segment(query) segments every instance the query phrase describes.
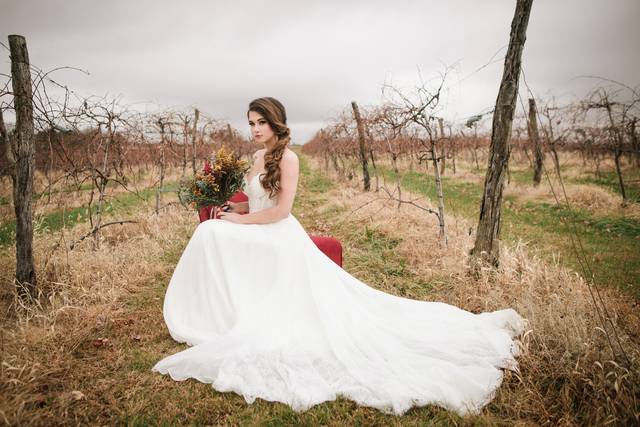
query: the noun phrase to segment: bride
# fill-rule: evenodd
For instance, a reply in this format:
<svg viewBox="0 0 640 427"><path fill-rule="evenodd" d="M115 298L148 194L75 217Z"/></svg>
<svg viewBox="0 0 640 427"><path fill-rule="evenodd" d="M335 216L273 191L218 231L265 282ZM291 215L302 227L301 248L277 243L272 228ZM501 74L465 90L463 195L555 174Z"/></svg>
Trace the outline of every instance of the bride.
<svg viewBox="0 0 640 427"><path fill-rule="evenodd" d="M189 348L161 360L151 369L179 381L191 378L210 384L218 391L234 391L251 404L256 398L286 403L298 412L342 395L364 406L375 407L387 413L402 414L413 406L438 405L461 414L476 413L491 400L502 379L502 368L517 370L518 348L513 338L522 333L525 321L512 309L475 314L441 302L420 301L394 296L372 288L346 272L320 251L291 212L299 174L297 155L287 148L290 139L284 106L273 97L255 99L249 104L248 118L253 137L265 146L255 154L253 166L244 179L248 203L229 203L229 211L221 215L221 220L208 220L198 226L181 256L167 289L162 313L173 340L188 343Z"/></svg>

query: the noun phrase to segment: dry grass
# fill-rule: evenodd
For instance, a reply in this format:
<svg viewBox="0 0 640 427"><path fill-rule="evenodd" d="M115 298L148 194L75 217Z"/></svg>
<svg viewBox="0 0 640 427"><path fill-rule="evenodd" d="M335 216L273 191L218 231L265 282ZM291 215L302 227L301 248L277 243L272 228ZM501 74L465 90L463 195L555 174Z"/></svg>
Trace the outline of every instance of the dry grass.
<svg viewBox="0 0 640 427"><path fill-rule="evenodd" d="M139 224L107 227L98 251L87 240L70 252L63 245L88 231L86 223L57 233L39 235L34 243L41 294L31 305L17 305L10 278L14 270L13 246L0 252L2 314L2 363L0 373L0 420L9 425L109 425L119 422L154 424L167 421L185 425L199 419L215 425L283 424L364 425L422 425L426 422L453 424L461 422L444 411L416 410L396 419L342 400L310 410L306 418L292 414L285 406L259 401L247 407L242 398L232 393L213 393L210 386L193 381L178 383L149 371L152 363L184 347L169 338L161 314L163 291L179 256L196 223L195 214L170 206L158 217L142 209L135 217ZM322 219L302 223L342 238L346 248L352 245L349 235L365 226L400 240L394 251L406 261L410 275L431 285L428 295L411 288L402 292L390 282L373 282L366 271L352 271L358 278L391 293L447 302L475 312L512 307L530 321L530 329L522 339L521 374L507 374L497 396L479 417L461 421L466 424L531 425L560 425L629 424L640 421L638 362L640 347L638 307L613 290L602 291L632 365L626 367L613 362L584 281L571 270L544 261L522 243L504 247L501 268L482 271L479 277L468 276L469 222L451 216L448 226L449 246L440 248L434 217L406 206L398 210L377 200L349 215L372 198L341 182L308 206Z"/></svg>
<svg viewBox="0 0 640 427"><path fill-rule="evenodd" d="M631 365L622 366L622 359L614 360L595 310L588 284L576 273L560 265L543 261L534 250L521 242L502 248L500 269L484 269L479 278L469 275L468 253L473 245L474 236L469 235L470 222L450 215L447 230L449 244L443 250L437 235L437 221L434 216L406 205L397 210L396 203L374 199L379 196L363 193L344 182L328 195L329 202L345 210L343 220L351 224L367 224L387 235L402 239L397 250L410 264L413 272L422 279L434 285L429 299L442 301L476 312L512 307L529 320L530 328L521 342L525 350L520 358L521 374L505 384L496 398L490 405L485 420L491 423L498 419L537 424L566 425L599 425L611 423L621 425L640 422L640 324L637 301L632 301L612 289L600 290ZM403 192L403 198L412 199L418 196ZM395 289L383 289L393 293Z"/></svg>
<svg viewBox="0 0 640 427"><path fill-rule="evenodd" d="M585 168L578 156L574 154L560 153L561 163L564 185L568 200L572 207L584 210L598 217L605 216L621 216L634 219L640 219L640 203L631 203L623 207L620 195L616 194L601 186L594 184L575 183L570 180L592 176L585 172ZM548 175L543 173L542 182L538 187L534 187L531 182L519 182L513 179L505 188L505 195L516 196L521 202L532 201L556 204L554 194L549 184L549 180L560 201L564 202L564 194L560 182L557 178L551 158L546 158L545 165ZM484 181L484 172L478 172L475 168L475 164L463 158L457 160L456 174L453 176L451 161L447 165L447 172L442 176L446 179L455 176L455 181L468 182L482 186ZM400 171L411 171L412 164L409 160L402 158L397 161L397 165ZM529 164L525 162L512 160L509 166L515 170L529 169ZM611 158L602 161L601 170L616 170ZM419 165L414 161L413 170L423 171L428 174L432 174L432 164L427 171L424 164ZM377 160L377 165L391 168L391 162L385 158ZM479 164L484 167L487 161L482 159Z"/></svg>
<svg viewBox="0 0 640 427"><path fill-rule="evenodd" d="M586 211L597 217L603 216L616 217L621 216L640 220L640 203L630 203L623 207L620 196L594 184L565 184L566 197L571 207ZM556 199L547 181L536 187L526 184L512 183L506 187L505 194L517 196L519 200L524 202L528 201L541 202L556 204ZM564 193L558 179L553 179L552 184L557 196L561 203L565 202Z"/></svg>
<svg viewBox="0 0 640 427"><path fill-rule="evenodd" d="M29 304L19 304L9 278L14 270L14 247L4 250L0 259L2 271L10 273L2 276L2 357L0 418L10 425L94 424L101 420L110 423L122 408L122 394L128 391L119 384L123 377L115 373L121 369L126 360L125 354L131 345L138 345L149 331L143 324L146 319L131 314L130 304L156 281L170 274L171 265L160 260L187 238L193 226L193 214L187 216L180 208L172 208L158 217L146 212L140 212L135 219L140 223L105 228L100 249L93 251L91 241L85 241L72 251L64 250L65 244L88 231L86 224L52 235L44 235L35 240L34 248L41 295ZM156 297L156 301L139 302L144 306L143 312L157 306L161 297ZM157 333L163 330L157 315L153 319ZM58 249L53 250L59 242L63 243Z"/></svg>
<svg viewBox="0 0 640 427"><path fill-rule="evenodd" d="M35 203L34 217L39 217L55 211L67 210L87 205L90 199L90 192L91 180L89 179L80 184L80 191L71 178L65 180L60 176L53 176L52 180L57 182L53 187L49 198L46 191L48 183L46 175L40 171L36 171L34 175L34 187L39 195ZM135 166L128 177L135 177L126 184L131 192L140 192L156 186L159 178L159 171L157 167L149 167ZM0 177L0 197L7 202L0 205L0 219L9 218L13 215L13 204L12 187L10 177ZM127 193L127 189L112 181L105 190L105 202L111 201L114 197ZM165 183L179 180L182 175L181 168L168 168L164 179ZM98 194L96 190L93 200L93 205L97 204ZM191 171L187 169L187 175Z"/></svg>

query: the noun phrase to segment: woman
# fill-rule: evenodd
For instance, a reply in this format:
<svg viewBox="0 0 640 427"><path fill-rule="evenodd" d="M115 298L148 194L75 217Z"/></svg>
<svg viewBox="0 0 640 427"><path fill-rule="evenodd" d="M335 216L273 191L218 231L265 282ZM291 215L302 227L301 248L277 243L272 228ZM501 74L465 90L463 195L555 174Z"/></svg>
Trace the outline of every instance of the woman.
<svg viewBox="0 0 640 427"><path fill-rule="evenodd" d="M286 403L296 410L304 410L340 395L388 413L402 414L413 406L436 404L461 414L476 413L491 399L502 379L502 368L517 369L517 347L512 338L523 331L524 321L513 309L474 314L444 303L413 300L390 295L370 287L349 274L320 252L291 212L299 173L297 156L286 147L290 140L284 106L274 98L255 99L249 106L248 117L253 136L266 147L256 153L254 164L244 180L249 204L230 204L231 212L222 214L222 220L207 220L198 226L177 265L165 296L163 314L170 334L176 341L189 343L192 347L161 360L152 369L180 381L191 377L210 384L218 391L235 391L251 403L256 398Z"/></svg>

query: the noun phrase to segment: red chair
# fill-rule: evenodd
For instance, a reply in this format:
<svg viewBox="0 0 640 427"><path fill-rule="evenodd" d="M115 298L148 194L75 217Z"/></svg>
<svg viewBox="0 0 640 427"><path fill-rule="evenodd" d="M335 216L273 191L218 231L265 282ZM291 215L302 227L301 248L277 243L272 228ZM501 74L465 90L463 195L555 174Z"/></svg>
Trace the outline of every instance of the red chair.
<svg viewBox="0 0 640 427"><path fill-rule="evenodd" d="M332 237L324 236L310 236L311 239L321 251L338 265L342 268L342 246L339 240ZM218 212L217 210L213 216L213 210L214 206L207 206L199 209L199 215L200 223L210 219L218 219ZM240 202L244 202L248 200L246 194L241 191L238 191L228 200L236 203Z"/></svg>

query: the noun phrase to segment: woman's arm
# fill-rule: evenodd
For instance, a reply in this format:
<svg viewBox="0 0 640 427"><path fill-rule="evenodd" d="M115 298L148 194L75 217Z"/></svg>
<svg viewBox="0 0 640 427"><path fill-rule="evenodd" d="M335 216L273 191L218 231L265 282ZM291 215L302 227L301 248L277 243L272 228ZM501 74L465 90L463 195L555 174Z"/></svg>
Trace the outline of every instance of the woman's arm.
<svg viewBox="0 0 640 427"><path fill-rule="evenodd" d="M299 175L299 161L297 155L292 152L288 152L282 159L280 165L281 178L280 183L281 189L277 197L277 204L273 207L247 214L241 215L230 213L221 213L221 218L229 220L233 222L249 224L265 224L279 221L287 217L291 211L295 197Z"/></svg>

